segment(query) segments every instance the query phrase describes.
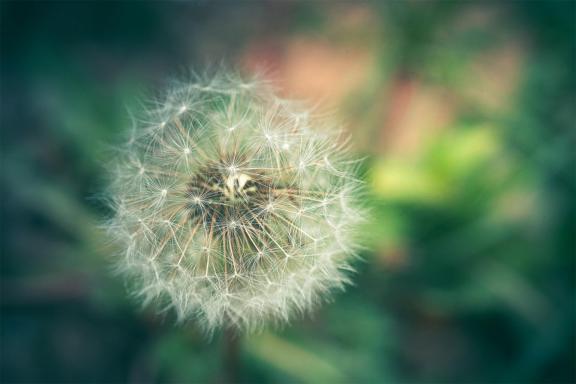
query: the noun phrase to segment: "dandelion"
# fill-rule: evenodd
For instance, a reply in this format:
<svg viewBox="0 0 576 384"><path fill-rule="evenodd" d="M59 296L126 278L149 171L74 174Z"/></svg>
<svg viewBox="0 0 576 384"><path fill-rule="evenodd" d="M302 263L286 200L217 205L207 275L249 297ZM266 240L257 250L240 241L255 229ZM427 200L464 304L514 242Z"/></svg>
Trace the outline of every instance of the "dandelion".
<svg viewBox="0 0 576 384"><path fill-rule="evenodd" d="M164 310L174 308L180 320L195 318L209 331L222 326L246 330L255 329L270 321L281 323L329 298L332 290L343 288L348 281L349 262L357 250L355 231L363 216L357 200L360 183L354 176L357 162L349 158L346 142L341 140L338 131L316 120L296 103L278 98L270 87L258 81L243 82L239 77L221 75L204 82L178 84L137 120L131 136L114 161L111 189L111 199L115 214L108 224L109 231L122 251L117 262L118 267L133 283L134 293L143 299L144 304L157 303Z"/></svg>

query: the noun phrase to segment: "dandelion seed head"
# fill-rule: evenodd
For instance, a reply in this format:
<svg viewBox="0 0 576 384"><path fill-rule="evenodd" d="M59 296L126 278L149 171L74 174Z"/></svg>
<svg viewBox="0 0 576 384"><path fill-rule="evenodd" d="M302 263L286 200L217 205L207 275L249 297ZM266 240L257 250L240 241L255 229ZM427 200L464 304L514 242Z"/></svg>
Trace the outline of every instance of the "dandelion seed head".
<svg viewBox="0 0 576 384"><path fill-rule="evenodd" d="M130 279L134 291L145 305L155 303L162 309L174 309L180 320L195 318L209 331L225 326L246 330L256 329L269 322L282 323L329 298L333 290L342 289L349 281L350 261L358 250L355 231L364 216L358 200L361 184L355 177L356 166L338 132L325 122L319 121L294 103L277 98L271 88L254 80L246 81L232 75L221 74L207 80L176 85L149 110L143 113L129 139L132 143L115 157L110 192L115 215L108 223L109 231L122 250L117 259L118 268Z"/></svg>

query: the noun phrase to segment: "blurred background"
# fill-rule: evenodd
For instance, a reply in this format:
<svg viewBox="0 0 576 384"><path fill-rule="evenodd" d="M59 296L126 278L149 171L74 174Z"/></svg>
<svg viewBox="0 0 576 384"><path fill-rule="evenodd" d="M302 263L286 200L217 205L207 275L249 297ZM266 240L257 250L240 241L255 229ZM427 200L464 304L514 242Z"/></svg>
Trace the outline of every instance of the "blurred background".
<svg viewBox="0 0 576 384"><path fill-rule="evenodd" d="M105 187L104 157L130 125L128 110L168 78L226 63L247 73L262 71L289 97L305 99L341 120L353 137L354 151L367 158L363 172L373 215L365 229L367 245L354 277L355 285L312 314L280 330L271 329L240 340L239 379L253 383L575 383L575 144L576 2L546 1L234 2L230 1L168 2L2 2L0 7L1 141L1 299L0 382L122 383L167 382L223 383L222 335L207 339L193 323L175 327L173 314L156 315L152 309L143 310L127 296L124 282L110 274L111 249L98 226L110 212L99 198Z"/></svg>

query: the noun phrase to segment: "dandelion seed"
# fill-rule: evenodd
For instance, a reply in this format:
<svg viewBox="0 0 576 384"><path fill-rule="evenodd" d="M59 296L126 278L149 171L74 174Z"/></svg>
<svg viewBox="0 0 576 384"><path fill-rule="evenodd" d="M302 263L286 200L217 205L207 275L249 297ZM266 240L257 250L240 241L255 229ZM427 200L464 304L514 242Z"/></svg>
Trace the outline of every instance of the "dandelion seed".
<svg viewBox="0 0 576 384"><path fill-rule="evenodd" d="M174 308L180 320L195 318L209 331L224 325L246 330L255 329L269 322L283 322L328 298L333 289L342 289L348 281L349 261L357 249L354 231L363 216L357 197L362 184L354 177L355 170L343 145L339 145L339 134L289 102L276 97L268 87L255 81L246 82L229 75L218 75L206 85L187 84L171 89L159 104L171 106L162 110L161 130L136 129L129 139L134 143L114 160L111 195L116 214L109 222L110 233L124 250L116 265L133 283L134 292L146 303L158 303L162 309ZM157 119L157 110L141 117L142 122Z"/></svg>

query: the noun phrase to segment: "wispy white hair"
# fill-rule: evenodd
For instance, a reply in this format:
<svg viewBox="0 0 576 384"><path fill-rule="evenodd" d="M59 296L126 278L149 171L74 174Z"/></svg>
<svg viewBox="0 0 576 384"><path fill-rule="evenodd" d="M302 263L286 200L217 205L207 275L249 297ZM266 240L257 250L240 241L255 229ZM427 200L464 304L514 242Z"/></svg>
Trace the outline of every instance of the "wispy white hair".
<svg viewBox="0 0 576 384"><path fill-rule="evenodd" d="M269 321L280 323L330 297L331 291L342 288L348 281L349 262L357 250L355 231L363 216L358 200L361 184L355 176L358 162L349 157L346 143L339 130L314 117L298 103L276 97L271 87L255 79L245 81L240 76L220 74L207 79L177 84L136 119L134 128L111 165L113 173L110 192L115 215L106 226L122 251L116 265L129 279L134 292L147 304L153 302L165 309L174 308L180 320L196 318L209 332L222 325L250 331Z"/></svg>

